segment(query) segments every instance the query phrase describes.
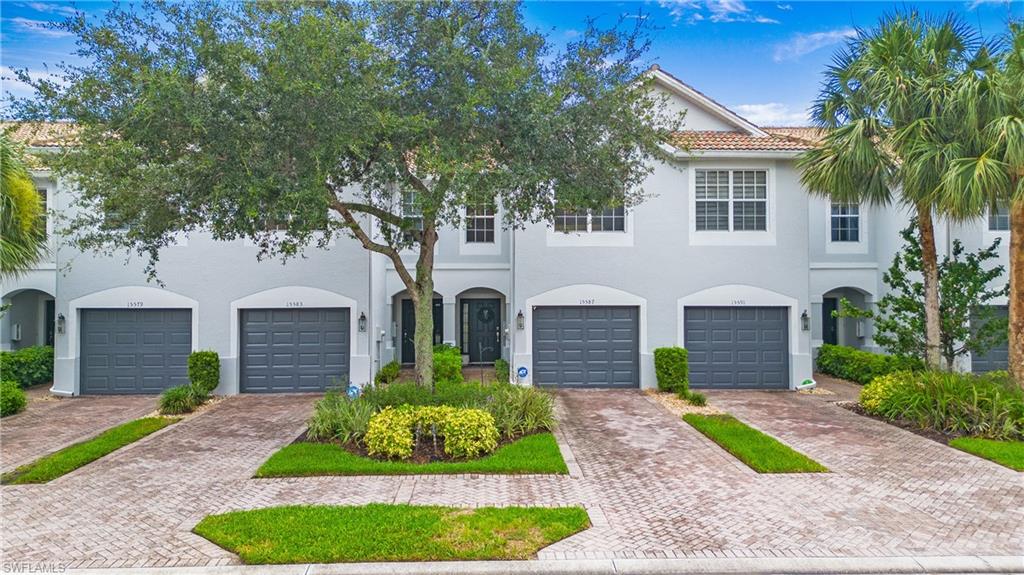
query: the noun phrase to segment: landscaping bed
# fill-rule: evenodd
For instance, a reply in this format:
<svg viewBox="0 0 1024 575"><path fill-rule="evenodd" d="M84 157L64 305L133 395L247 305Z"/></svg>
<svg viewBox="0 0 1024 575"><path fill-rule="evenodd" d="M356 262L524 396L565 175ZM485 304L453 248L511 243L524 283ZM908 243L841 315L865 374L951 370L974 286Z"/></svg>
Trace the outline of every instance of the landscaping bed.
<svg viewBox="0 0 1024 575"><path fill-rule="evenodd" d="M247 564L281 564L402 561L499 560L518 560L534 558L538 550L585 529L590 525L586 511L580 507L551 508L521 507L461 509L453 507L372 504L363 506L291 506L225 513L206 517L194 529L195 533L236 554Z"/></svg>

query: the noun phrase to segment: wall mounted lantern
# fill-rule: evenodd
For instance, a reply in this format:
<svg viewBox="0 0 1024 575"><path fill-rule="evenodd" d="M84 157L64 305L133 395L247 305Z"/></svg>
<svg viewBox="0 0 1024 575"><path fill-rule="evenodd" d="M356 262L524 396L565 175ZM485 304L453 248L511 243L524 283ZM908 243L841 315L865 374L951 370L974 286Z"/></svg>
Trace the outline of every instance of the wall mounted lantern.
<svg viewBox="0 0 1024 575"><path fill-rule="evenodd" d="M59 313L57 316L56 326L56 330L58 334L65 334L65 329L66 319L63 313Z"/></svg>
<svg viewBox="0 0 1024 575"><path fill-rule="evenodd" d="M810 331L810 318L806 309L805 309L800 317L801 321L801 327L803 331Z"/></svg>
<svg viewBox="0 0 1024 575"><path fill-rule="evenodd" d="M516 317L516 326L517 330L524 330L525 326L525 318L523 313L520 309Z"/></svg>
<svg viewBox="0 0 1024 575"><path fill-rule="evenodd" d="M365 313L362 311L358 319L358 332L365 332L367 328L367 319Z"/></svg>

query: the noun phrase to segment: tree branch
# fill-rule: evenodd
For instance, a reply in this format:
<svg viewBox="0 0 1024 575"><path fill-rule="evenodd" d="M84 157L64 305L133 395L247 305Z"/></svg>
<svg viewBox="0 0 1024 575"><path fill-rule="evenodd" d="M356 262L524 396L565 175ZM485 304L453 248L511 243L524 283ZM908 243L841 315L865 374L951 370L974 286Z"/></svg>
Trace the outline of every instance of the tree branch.
<svg viewBox="0 0 1024 575"><path fill-rule="evenodd" d="M409 273L405 266L397 249L391 246L374 242L358 222L347 205L339 200L331 200L331 207L340 214L342 218L355 237L361 242L365 249L388 256L394 265L397 273L410 291L415 289L416 283L414 279Z"/></svg>

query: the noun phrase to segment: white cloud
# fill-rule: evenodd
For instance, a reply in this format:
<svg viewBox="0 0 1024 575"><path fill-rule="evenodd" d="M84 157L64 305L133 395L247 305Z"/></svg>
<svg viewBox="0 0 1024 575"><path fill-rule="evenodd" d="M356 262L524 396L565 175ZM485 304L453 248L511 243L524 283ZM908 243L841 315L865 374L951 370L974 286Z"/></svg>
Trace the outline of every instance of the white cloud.
<svg viewBox="0 0 1024 575"><path fill-rule="evenodd" d="M55 2L28 2L23 5L37 12L55 14L63 16L75 16L78 12L76 9L70 6L59 4Z"/></svg>
<svg viewBox="0 0 1024 575"><path fill-rule="evenodd" d="M69 31L51 28L52 22L21 17L4 18L4 20L13 24L19 29L28 32L42 36L51 37L64 37L73 35Z"/></svg>
<svg viewBox="0 0 1024 575"><path fill-rule="evenodd" d="M24 98L33 96L36 92L30 85L18 79L14 69L8 66L3 66L0 70L0 93L5 100L8 95L18 98ZM60 84L62 79L60 76L43 70L28 70L28 76L34 81L46 80Z"/></svg>
<svg viewBox="0 0 1024 575"><path fill-rule="evenodd" d="M790 4L781 4L781 3L776 5L776 8L782 11L791 11L792 9L792 5Z"/></svg>
<svg viewBox="0 0 1024 575"><path fill-rule="evenodd" d="M573 29L569 29L564 31L564 36L569 39L572 39L577 37L580 36L580 32L577 30Z"/></svg>
<svg viewBox="0 0 1024 575"><path fill-rule="evenodd" d="M744 22L778 24L777 20L755 13L745 4L744 0L659 0L659 4L662 8L667 9L675 24L685 19L687 23L692 24L705 20L717 23Z"/></svg>
<svg viewBox="0 0 1024 575"><path fill-rule="evenodd" d="M838 44L856 35L856 30L850 27L845 27L832 30L807 34L797 33L788 40L774 45L773 60L779 62L786 60L795 60L807 54L828 46Z"/></svg>
<svg viewBox="0 0 1024 575"><path fill-rule="evenodd" d="M755 124L761 126L803 126L809 124L809 114L808 109L796 110L784 104L775 102L762 104L742 104L730 107L740 115Z"/></svg>
<svg viewBox="0 0 1024 575"><path fill-rule="evenodd" d="M973 0L966 3L968 10L974 10L981 5L986 4L998 4L1009 5L1011 0Z"/></svg>

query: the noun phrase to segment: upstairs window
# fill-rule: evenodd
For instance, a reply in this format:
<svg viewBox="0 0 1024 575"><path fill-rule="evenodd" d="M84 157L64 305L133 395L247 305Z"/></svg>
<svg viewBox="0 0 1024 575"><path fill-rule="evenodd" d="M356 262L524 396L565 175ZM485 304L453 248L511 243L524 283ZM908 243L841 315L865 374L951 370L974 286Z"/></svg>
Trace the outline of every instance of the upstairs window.
<svg viewBox="0 0 1024 575"><path fill-rule="evenodd" d="M697 231L766 231L768 215L767 170L715 170L697 169L695 173L695 217Z"/></svg>
<svg viewBox="0 0 1024 575"><path fill-rule="evenodd" d="M599 210L574 210L556 209L554 220L554 229L559 232L568 233L617 232L625 232L626 213L624 206Z"/></svg>
<svg viewBox="0 0 1024 575"><path fill-rule="evenodd" d="M495 243L495 228L496 210L493 202L485 202L474 205L470 205L466 207L466 243Z"/></svg>
<svg viewBox="0 0 1024 575"><path fill-rule="evenodd" d="M860 220L859 205L855 203L839 203L833 202L831 205L830 220L831 242L860 242Z"/></svg>
<svg viewBox="0 0 1024 575"><path fill-rule="evenodd" d="M1009 212L1007 205L1003 204L997 204L989 210L988 227L989 231L1007 231L1010 229Z"/></svg>
<svg viewBox="0 0 1024 575"><path fill-rule="evenodd" d="M413 220L413 227L418 230L423 230L422 208L418 205L417 198L417 193L414 191L402 191L402 216Z"/></svg>

